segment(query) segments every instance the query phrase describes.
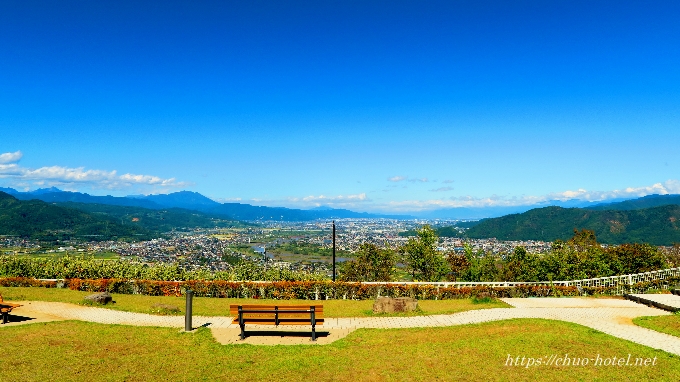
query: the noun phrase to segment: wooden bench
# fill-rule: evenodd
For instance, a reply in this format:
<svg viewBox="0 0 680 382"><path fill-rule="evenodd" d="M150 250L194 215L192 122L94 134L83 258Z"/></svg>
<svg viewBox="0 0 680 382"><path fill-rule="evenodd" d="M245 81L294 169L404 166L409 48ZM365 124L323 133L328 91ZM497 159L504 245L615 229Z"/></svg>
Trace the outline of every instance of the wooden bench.
<svg viewBox="0 0 680 382"><path fill-rule="evenodd" d="M8 318L9 312L10 312L15 308L22 306L23 305L8 303L3 301L2 295L0 295L0 312L2 315L2 324L4 324L8 322Z"/></svg>
<svg viewBox="0 0 680 382"><path fill-rule="evenodd" d="M231 324L238 324L241 330L240 336L241 340L245 339L245 324L266 325L311 325L312 331L312 341L316 341L316 325L322 325L324 321L323 314L323 305L230 305L230 313L234 318Z"/></svg>

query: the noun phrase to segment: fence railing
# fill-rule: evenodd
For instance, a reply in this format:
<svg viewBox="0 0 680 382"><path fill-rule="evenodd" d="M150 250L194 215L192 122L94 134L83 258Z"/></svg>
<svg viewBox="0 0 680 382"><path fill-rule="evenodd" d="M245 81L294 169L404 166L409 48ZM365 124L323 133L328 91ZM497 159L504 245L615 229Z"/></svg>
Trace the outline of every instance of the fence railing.
<svg viewBox="0 0 680 382"><path fill-rule="evenodd" d="M440 287L452 287L457 288L481 286L496 287L512 287L522 285L546 285L565 286L588 287L616 287L619 294L626 293L627 287L637 283L654 281L667 279L671 277L680 277L680 267L672 268L641 273L625 275L614 276L577 280L559 281L519 282L362 282L362 284L370 284L383 285L387 284L406 285L430 285Z"/></svg>

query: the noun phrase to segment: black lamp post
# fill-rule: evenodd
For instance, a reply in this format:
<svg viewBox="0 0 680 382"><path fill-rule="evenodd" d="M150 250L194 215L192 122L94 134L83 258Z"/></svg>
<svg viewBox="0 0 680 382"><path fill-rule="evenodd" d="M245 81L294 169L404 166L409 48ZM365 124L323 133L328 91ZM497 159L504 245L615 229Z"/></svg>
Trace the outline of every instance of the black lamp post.
<svg viewBox="0 0 680 382"><path fill-rule="evenodd" d="M336 230L335 223L333 220L332 225L333 242L332 257L332 263L333 261L332 270L332 281L335 282L336 280Z"/></svg>

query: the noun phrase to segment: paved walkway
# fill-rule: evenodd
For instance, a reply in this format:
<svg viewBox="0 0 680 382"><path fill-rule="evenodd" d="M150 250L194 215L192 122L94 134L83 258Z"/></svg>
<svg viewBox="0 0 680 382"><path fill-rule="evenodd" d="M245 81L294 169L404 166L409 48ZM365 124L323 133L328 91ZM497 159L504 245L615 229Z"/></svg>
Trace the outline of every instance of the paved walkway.
<svg viewBox="0 0 680 382"><path fill-rule="evenodd" d="M293 331L278 331L269 326L248 325L245 330L252 335L242 342L238 340L239 326L231 324L232 317L215 317L193 316L193 327L210 327L217 341L224 344L261 344L265 345L286 344L327 344L345 336L357 328L394 328L439 327L478 323L517 318L539 318L566 321L586 326L619 338L680 355L680 338L636 326L631 322L634 317L669 315L670 313L626 300L616 299L556 298L526 298L522 299L501 299L515 308L501 308L474 310L454 314L405 317L326 318L323 326L316 326L320 336L316 343L309 341L311 327L302 326ZM184 316L159 316L53 302L17 302L25 305L15 310L16 320L0 327L6 327L28 323L61 320L78 320L108 324L184 328Z"/></svg>

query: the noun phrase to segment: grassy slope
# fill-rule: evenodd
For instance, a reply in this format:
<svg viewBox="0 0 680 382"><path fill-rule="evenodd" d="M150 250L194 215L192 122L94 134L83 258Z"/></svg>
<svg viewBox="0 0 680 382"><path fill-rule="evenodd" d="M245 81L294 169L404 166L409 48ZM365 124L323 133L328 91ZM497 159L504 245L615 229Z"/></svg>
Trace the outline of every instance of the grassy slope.
<svg viewBox="0 0 680 382"><path fill-rule="evenodd" d="M675 336L680 337L680 315L663 316L639 317L632 321L637 325L660 332L668 334Z"/></svg>
<svg viewBox="0 0 680 382"><path fill-rule="evenodd" d="M196 297L193 301L193 311L194 315L213 316L228 316L229 304L270 304L274 303L283 304L316 304L320 303L324 305L324 313L326 317L351 317L372 316L372 301L331 300L325 301L294 300L224 299ZM50 301L76 303L82 303L84 297L92 293L59 289L9 287L0 287L0 293L5 300L42 301ZM116 304L106 306L111 309L135 312L150 313L153 305L158 304L172 305L178 307L183 315L186 300L182 297L174 297L131 295L113 294ZM417 315L454 313L467 310L493 308L506 308L510 306L500 301L494 301L489 303L475 304L471 299L460 299L462 300L419 301L419 306L421 310Z"/></svg>
<svg viewBox="0 0 680 382"><path fill-rule="evenodd" d="M680 381L680 358L626 341L577 325L563 322L527 319L441 328L373 330L363 329L351 333L348 337L326 346L277 346L221 345L215 342L206 327L193 334L184 334L175 329L107 325L79 322L60 322L0 328L0 341L3 345L3 355L0 360L4 380L20 381L53 380L89 381L93 380L130 381L183 380L238 380L266 381L275 379L285 381L311 380L330 381L422 381L440 380L487 381L649 380ZM657 366L637 367L572 366L568 367L543 366L530 368L506 366L508 355L532 357L567 354L571 357L635 357L657 357Z"/></svg>

